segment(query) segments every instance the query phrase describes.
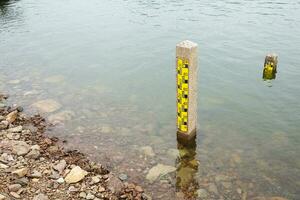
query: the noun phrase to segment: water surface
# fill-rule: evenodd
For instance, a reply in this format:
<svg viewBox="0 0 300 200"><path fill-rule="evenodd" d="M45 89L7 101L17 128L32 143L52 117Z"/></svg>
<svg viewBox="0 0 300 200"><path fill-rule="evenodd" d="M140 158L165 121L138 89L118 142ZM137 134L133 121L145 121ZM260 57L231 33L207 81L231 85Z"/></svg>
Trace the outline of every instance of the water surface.
<svg viewBox="0 0 300 200"><path fill-rule="evenodd" d="M177 197L184 196L191 199L195 190L204 189L207 193L207 199L246 199L279 196L289 199L300 199L300 103L299 55L300 49L300 1L234 0L213 1L205 0L154 0L150 1L94 0L87 1L73 0L60 1L56 0L7 0L0 2L0 90L10 93L12 102L24 105L27 112L35 112L30 106L39 100L53 99L62 105L61 109L53 113L44 114L48 116L63 112L67 113L63 125L56 125L50 133L68 140L68 146L79 149L90 155L94 159L103 162L116 173L126 173L131 181L142 183L148 193L156 199L173 199L177 191ZM176 141L175 68L175 45L186 38L199 44L199 69L198 136L194 144L184 147ZM275 81L262 81L263 59L268 52L276 52L279 56L278 72ZM150 169L158 163L177 167L177 171L159 179L152 184L144 178ZM151 146L155 153L154 157L145 156L141 150L143 146ZM176 158L177 148L181 154Z"/></svg>

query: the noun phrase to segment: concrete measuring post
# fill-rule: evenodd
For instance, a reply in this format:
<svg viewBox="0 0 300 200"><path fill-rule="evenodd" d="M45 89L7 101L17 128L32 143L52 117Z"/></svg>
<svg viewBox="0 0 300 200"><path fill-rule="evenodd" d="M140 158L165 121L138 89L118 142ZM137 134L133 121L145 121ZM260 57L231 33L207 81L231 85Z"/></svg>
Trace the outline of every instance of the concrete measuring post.
<svg viewBox="0 0 300 200"><path fill-rule="evenodd" d="M184 139L189 139L193 138L196 134L197 114L197 74L198 62L197 53L198 45L195 43L187 40L183 41L176 45L176 69L177 101L177 137Z"/></svg>

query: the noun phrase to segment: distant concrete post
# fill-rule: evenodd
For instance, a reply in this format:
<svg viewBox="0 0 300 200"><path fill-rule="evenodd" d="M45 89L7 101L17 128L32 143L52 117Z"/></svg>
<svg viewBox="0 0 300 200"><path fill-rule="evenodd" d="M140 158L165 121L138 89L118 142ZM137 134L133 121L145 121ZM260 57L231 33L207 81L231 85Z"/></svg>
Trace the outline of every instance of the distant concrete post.
<svg viewBox="0 0 300 200"><path fill-rule="evenodd" d="M275 54L268 54L265 59L263 74L263 79L268 80L275 79L276 77L277 70L278 56Z"/></svg>
<svg viewBox="0 0 300 200"><path fill-rule="evenodd" d="M197 115L197 67L198 63L197 58L197 49L198 45L195 43L187 40L183 41L176 45L176 65L177 73L176 77L177 87L177 137L185 139L189 139L194 137L196 133Z"/></svg>

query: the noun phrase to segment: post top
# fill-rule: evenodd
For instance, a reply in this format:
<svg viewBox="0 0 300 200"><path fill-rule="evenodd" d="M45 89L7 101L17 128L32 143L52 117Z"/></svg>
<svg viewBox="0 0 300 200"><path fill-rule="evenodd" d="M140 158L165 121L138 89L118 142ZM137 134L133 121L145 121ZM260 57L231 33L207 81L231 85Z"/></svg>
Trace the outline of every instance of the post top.
<svg viewBox="0 0 300 200"><path fill-rule="evenodd" d="M276 58L279 56L275 53L269 53L265 56L267 57L271 57Z"/></svg>
<svg viewBox="0 0 300 200"><path fill-rule="evenodd" d="M177 47L190 48L194 48L198 46L198 44L188 40L185 40L181 42L176 45Z"/></svg>

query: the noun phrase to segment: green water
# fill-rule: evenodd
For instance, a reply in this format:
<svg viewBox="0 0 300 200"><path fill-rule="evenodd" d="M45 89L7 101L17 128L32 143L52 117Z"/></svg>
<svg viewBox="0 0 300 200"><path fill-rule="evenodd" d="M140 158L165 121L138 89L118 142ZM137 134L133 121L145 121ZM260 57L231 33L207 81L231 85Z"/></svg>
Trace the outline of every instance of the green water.
<svg viewBox="0 0 300 200"><path fill-rule="evenodd" d="M201 0L160 0L144 1L98 0L82 1L34 0L5 1L1 0L0 8L0 91L9 92L11 103L23 104L27 113L35 112L30 106L39 100L53 99L61 104L62 108L55 112L67 111L71 113L65 123L56 125L49 133L67 139L69 147L75 147L90 155L93 159L103 162L116 173L126 173L131 181L140 182L155 199L172 199L183 192L186 198L193 198L191 194L200 189L206 190L208 199L249 199L257 197L273 197L278 196L290 199L300 199L300 70L299 66L300 60L300 1L232 0L217 1ZM196 143L188 157L173 157L166 152L183 148L176 140L175 55L175 44L186 39L199 43L198 116L198 129ZM264 58L270 51L279 54L279 60L276 79L271 81L263 81L262 77ZM150 184L145 178L150 168L159 163L177 167L177 171ZM145 156L140 150L142 146L151 146L155 153L154 157ZM190 185L181 188L177 178L183 174ZM56 113L43 114L48 117ZM182 171L180 166L187 166Z"/></svg>

